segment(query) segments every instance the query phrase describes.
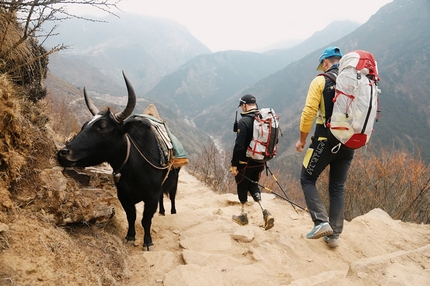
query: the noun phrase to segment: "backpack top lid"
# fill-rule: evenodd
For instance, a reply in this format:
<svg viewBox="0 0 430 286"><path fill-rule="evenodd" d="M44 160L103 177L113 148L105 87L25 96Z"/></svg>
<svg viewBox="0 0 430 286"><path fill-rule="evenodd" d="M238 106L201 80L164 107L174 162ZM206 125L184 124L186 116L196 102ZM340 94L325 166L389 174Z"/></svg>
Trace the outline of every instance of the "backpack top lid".
<svg viewBox="0 0 430 286"><path fill-rule="evenodd" d="M339 72L348 67L354 67L357 71L361 71L363 75L370 75L374 77L374 80L379 81L378 69L377 68L377 63L373 55L369 52L362 50L356 50L346 54L341 58L339 68Z"/></svg>

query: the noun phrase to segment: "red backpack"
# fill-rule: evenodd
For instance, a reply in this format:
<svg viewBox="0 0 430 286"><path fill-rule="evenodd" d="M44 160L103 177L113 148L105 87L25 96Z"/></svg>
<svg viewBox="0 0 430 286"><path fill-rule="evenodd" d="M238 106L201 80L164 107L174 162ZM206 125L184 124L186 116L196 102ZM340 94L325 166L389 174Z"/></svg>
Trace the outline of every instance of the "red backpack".
<svg viewBox="0 0 430 286"><path fill-rule="evenodd" d="M339 148L341 144L352 149L357 149L365 145L369 142L373 129L374 122L379 118L379 105L378 94L382 91L378 88L379 78L377 64L372 54L366 51L360 50L355 50L344 55L339 62L339 71L336 79L335 94L333 101L334 102L332 115L326 124L329 130L329 137L335 138Z"/></svg>

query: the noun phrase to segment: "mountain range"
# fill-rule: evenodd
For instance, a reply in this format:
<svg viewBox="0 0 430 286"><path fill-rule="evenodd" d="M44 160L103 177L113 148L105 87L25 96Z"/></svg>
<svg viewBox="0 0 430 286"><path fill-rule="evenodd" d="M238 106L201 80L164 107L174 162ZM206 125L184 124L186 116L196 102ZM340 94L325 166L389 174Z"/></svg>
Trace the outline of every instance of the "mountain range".
<svg viewBox="0 0 430 286"><path fill-rule="evenodd" d="M296 156L292 147L298 137L298 123L310 81L317 75L316 67L320 53L326 46L338 45L344 52L359 49L371 51L377 60L381 79L380 90L381 120L376 124L370 147L384 147L419 152L426 160L430 160L430 151L426 148L430 139L430 99L428 95L430 62L430 37L426 29L430 26L430 3L426 0L395 0L383 7L362 26L348 21L336 22L297 45L287 49L271 50L263 53L232 51L212 53L182 26L169 20L134 15L129 19L102 34L95 32L96 28L88 28L92 33L75 39L67 33L74 30L69 26L59 34L70 42L79 41L79 47L57 56L65 58L62 65L56 65L56 60L50 59L50 70L59 77L77 69L63 63L71 59L76 65L80 60L88 66L81 65L79 74L86 72L98 75L100 79L92 79L92 88L101 99L106 95L125 95L120 70L126 70L140 97L166 107L166 112L176 113L168 115L186 132L190 132L194 125L198 129L197 133L206 133L217 139L227 150L235 139L232 130L236 106L241 95L248 93L256 95L260 107L273 107L281 117L283 135L281 139L277 159ZM73 85L83 86L90 77L83 79L76 76ZM117 38L111 35L115 31L122 31L124 37ZM133 25L125 26L130 21L139 21L138 29ZM140 39L147 39L139 46L132 42ZM118 85L118 94L114 86L107 88L109 84ZM135 49L123 45L131 42ZM62 78L69 81L73 77ZM184 122L192 123L184 127ZM87 23L91 26L97 23Z"/></svg>
<svg viewBox="0 0 430 286"><path fill-rule="evenodd" d="M95 68L109 80L121 86L123 82L121 71L126 71L129 78L134 84L136 90L146 91L153 87L161 78L174 71L177 67L198 55L212 53L209 49L200 42L182 25L172 20L155 17L127 14L121 18L111 15L92 21L85 21L81 19L69 19L66 23L58 25L55 30L58 35L46 38L45 46L50 48L62 43L69 48L60 52L62 56L69 59L82 61ZM90 86L95 84L82 77L71 77L67 72L67 66L62 66L51 64L50 69L61 78L76 82L75 84ZM47 30L52 29L53 23L48 23L43 27ZM99 90L103 85L99 83Z"/></svg>

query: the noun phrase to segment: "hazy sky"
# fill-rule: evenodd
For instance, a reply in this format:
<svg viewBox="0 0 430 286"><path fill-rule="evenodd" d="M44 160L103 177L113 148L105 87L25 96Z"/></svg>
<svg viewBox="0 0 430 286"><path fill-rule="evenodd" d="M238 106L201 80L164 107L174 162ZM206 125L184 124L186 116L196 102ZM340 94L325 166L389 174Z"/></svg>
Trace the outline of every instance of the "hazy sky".
<svg viewBox="0 0 430 286"><path fill-rule="evenodd" d="M334 20L351 20L363 24L383 6L393 0L362 0L358 1L342 0L300 0L296 1L288 0L218 0L214 1L200 0L123 0L117 5L125 13L129 12L172 19L187 27L190 32L213 52L225 50L253 50L289 39L305 39L309 37L315 32L323 29ZM116 12L120 17L122 12Z"/></svg>

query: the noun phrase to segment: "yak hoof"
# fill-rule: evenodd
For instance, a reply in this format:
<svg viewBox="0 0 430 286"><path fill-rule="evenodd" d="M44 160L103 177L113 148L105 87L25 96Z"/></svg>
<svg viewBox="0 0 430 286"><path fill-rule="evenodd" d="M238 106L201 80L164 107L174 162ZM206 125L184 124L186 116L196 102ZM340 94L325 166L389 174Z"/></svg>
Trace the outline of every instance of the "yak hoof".
<svg viewBox="0 0 430 286"><path fill-rule="evenodd" d="M151 245L143 245L143 251L154 251L154 244L149 244Z"/></svg>
<svg viewBox="0 0 430 286"><path fill-rule="evenodd" d="M138 245L135 241L135 239L131 239L126 237L123 239L123 243L128 246L138 246Z"/></svg>

